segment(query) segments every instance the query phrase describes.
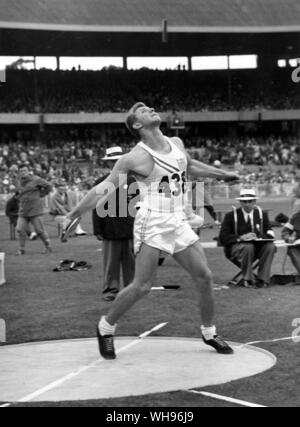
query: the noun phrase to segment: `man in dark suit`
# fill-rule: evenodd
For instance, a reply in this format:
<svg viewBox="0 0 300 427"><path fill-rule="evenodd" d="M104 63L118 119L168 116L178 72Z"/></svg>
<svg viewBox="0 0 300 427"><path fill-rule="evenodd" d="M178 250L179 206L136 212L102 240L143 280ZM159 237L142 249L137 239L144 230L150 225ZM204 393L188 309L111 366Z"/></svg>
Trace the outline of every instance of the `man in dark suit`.
<svg viewBox="0 0 300 427"><path fill-rule="evenodd" d="M282 231L282 237L286 243L296 245L288 247L288 254L293 264L296 269L298 274L300 274L300 209L298 206L298 211L292 216L291 220L286 223Z"/></svg>
<svg viewBox="0 0 300 427"><path fill-rule="evenodd" d="M93 212L93 219L94 233L99 240L103 240L103 257L104 273L103 300L110 302L115 299L120 289L120 271L122 266L124 287L128 286L133 281L135 270L135 259L133 245L133 237L134 217L127 210L127 216L119 216L119 210L120 191L125 193L121 199L127 201L128 205L133 198L138 194L129 195L128 192L129 187L136 182L132 176L128 176L126 185L116 190L115 196L116 202L116 211L113 216L99 217L95 209ZM123 155L121 147L113 147L106 150L106 155L103 159L109 169L112 169L117 160ZM106 178L106 176L95 182L96 186Z"/></svg>
<svg viewBox="0 0 300 427"><path fill-rule="evenodd" d="M240 266L243 275L245 287L251 287L255 286L260 288L269 286L271 273L271 268L276 249L274 244L271 240L275 238L267 213L262 211L262 209L256 204L258 199L254 190L241 190L240 197L236 199L239 200L241 205L239 209L234 208L233 211L226 215L221 228L220 239L221 244L225 247L225 254L231 261ZM255 259L259 259L259 268L256 282L252 266ZM270 241L262 241L258 239L270 239Z"/></svg>

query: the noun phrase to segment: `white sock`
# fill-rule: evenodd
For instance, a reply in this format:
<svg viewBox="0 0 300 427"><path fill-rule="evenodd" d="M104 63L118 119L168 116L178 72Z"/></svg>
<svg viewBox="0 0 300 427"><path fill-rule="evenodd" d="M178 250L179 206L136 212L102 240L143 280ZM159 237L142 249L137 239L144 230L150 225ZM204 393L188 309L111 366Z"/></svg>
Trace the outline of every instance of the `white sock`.
<svg viewBox="0 0 300 427"><path fill-rule="evenodd" d="M111 335L115 335L116 325L113 326L111 325L107 322L105 317L103 316L100 321L99 324L99 331L102 336Z"/></svg>
<svg viewBox="0 0 300 427"><path fill-rule="evenodd" d="M216 326L207 327L201 326L201 330L202 334L206 340L212 340L217 335Z"/></svg>

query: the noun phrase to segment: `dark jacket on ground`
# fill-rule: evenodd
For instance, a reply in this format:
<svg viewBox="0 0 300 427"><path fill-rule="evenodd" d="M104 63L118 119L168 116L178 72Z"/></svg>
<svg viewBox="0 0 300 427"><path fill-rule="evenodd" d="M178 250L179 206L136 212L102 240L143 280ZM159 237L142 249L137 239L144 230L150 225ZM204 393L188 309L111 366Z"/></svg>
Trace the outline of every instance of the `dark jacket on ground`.
<svg viewBox="0 0 300 427"><path fill-rule="evenodd" d="M42 198L49 194L51 192L52 186L48 182L41 178L34 176L30 176L26 178L21 179L19 188L18 189L20 205L19 210L19 216L27 218L39 216L43 215L44 211L43 206L43 202Z"/></svg>
<svg viewBox="0 0 300 427"><path fill-rule="evenodd" d="M236 225L234 211L231 212L226 215L222 224L220 235L220 241L221 245L225 247L225 252L227 257L230 257L230 250L233 244L239 243L239 238L243 235L253 232L255 232L258 238L272 238L273 236L268 234L269 231L272 231L272 227L267 212L262 212L262 219L258 208L255 208L254 213L254 230L249 229L247 223L245 222L244 213L240 207L237 211L237 227Z"/></svg>
<svg viewBox="0 0 300 427"><path fill-rule="evenodd" d="M133 239L133 234L134 222L135 218L129 215L126 217L118 217L119 213L119 191L126 191L127 195L127 199L128 205L132 199L136 197L137 193L133 195L128 195L127 189L123 187L121 190L119 189L116 190L116 209L117 217L111 217L101 218L97 215L96 208L93 212L93 219L94 235L100 236L105 240L128 240ZM127 184L128 187L137 181L129 174ZM108 175L96 181L95 185L97 185L106 179Z"/></svg>

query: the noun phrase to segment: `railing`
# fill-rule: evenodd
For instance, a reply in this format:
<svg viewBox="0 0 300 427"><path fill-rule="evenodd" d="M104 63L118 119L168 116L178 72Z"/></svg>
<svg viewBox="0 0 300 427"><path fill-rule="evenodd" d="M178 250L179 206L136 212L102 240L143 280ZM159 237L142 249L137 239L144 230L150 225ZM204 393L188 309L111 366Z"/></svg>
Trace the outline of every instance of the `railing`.
<svg viewBox="0 0 300 427"><path fill-rule="evenodd" d="M255 188L258 196L261 198L291 197L293 196L293 191L297 186L297 184L284 183L280 184L267 184L249 185L236 185L230 186L226 185L212 186L210 190L213 200L224 199L233 199L239 196L241 188Z"/></svg>
<svg viewBox="0 0 300 427"><path fill-rule="evenodd" d="M275 198L286 197L291 198L293 195L293 191L297 186L297 184L290 184L286 183L278 184L267 184L252 185L244 186L242 187L249 188L255 188L258 196L261 198ZM227 186L229 185L221 185L211 186L209 190L212 197L215 201L226 199L234 199L239 196L241 187L240 183L239 185ZM5 206L8 200L12 196L9 194L0 194L0 212L3 212L5 210ZM47 210L49 203L48 196L45 200L45 209ZM83 193L78 193L78 200L81 198Z"/></svg>
<svg viewBox="0 0 300 427"><path fill-rule="evenodd" d="M124 123L126 113L82 113L60 114L52 114L0 113L0 125L15 124L33 124L40 125L41 121L45 125L58 124L103 124ZM300 110L260 110L238 111L218 111L214 112L210 111L188 112L182 112L184 122L221 122L268 121L299 120L300 116ZM168 121L170 113L166 112L160 114L164 122Z"/></svg>

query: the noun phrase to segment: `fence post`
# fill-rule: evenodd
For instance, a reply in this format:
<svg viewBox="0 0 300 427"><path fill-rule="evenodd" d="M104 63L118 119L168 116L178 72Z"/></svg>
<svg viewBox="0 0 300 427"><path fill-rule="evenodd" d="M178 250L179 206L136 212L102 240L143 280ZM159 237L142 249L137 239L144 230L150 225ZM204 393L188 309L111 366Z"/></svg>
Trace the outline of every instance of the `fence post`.
<svg viewBox="0 0 300 427"><path fill-rule="evenodd" d="M0 319L0 342L2 343L6 343L6 323L4 319Z"/></svg>

